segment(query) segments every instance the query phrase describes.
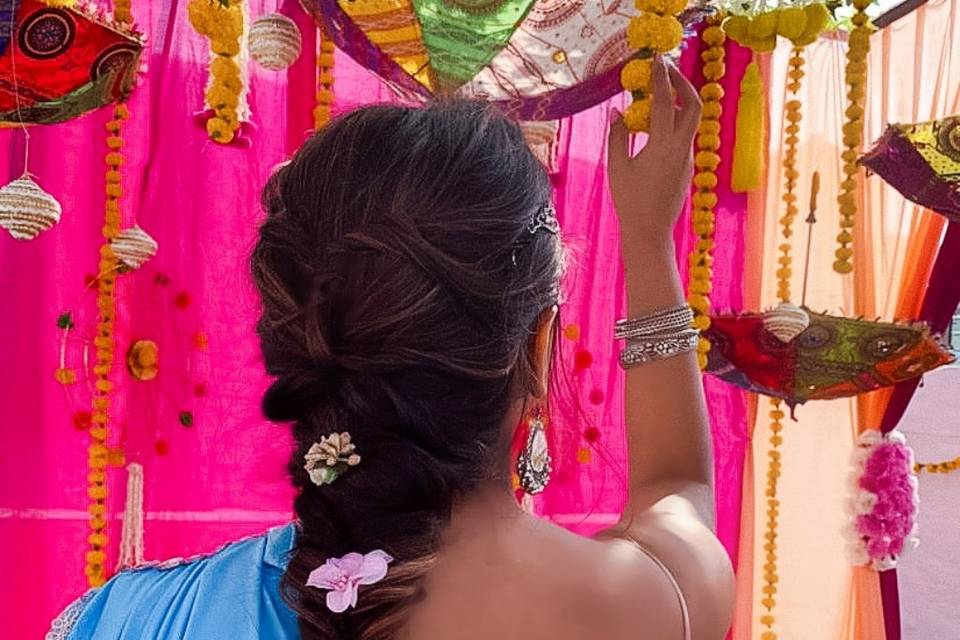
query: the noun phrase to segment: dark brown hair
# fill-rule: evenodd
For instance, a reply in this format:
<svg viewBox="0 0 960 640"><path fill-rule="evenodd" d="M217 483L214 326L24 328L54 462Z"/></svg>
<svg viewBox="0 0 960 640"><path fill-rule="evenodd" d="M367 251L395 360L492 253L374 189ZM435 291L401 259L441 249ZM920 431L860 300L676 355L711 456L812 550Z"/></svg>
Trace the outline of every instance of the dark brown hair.
<svg viewBox="0 0 960 640"><path fill-rule="evenodd" d="M262 197L267 214L252 259L252 270L263 304L258 330L268 373L276 378L263 399L263 410L271 421L292 422L297 448L288 467L299 493L294 505L301 527L283 582L284 597L298 615L303 639L389 640L402 627L408 607L422 597L422 578L432 565L452 501L486 479L504 474L501 425L509 406L530 389L531 373L528 345L542 311L557 302L562 259L559 238L543 229L531 235L527 226L551 196L548 176L526 146L518 127L479 103L437 104L418 109L389 106L366 107L334 121L314 136L269 182ZM338 615L326 609L324 591L304 586L309 572L329 558L381 548L395 558L384 581L361 589L358 606ZM314 486L303 468L305 452L323 435L349 430L363 461L328 486Z"/></svg>

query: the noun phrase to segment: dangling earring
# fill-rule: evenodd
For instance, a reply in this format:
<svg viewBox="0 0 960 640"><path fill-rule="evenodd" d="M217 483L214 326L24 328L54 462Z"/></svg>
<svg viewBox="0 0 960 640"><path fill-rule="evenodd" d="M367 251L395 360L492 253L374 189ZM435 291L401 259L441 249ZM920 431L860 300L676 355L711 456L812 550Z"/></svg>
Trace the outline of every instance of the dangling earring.
<svg viewBox="0 0 960 640"><path fill-rule="evenodd" d="M552 469L545 429L541 411L538 409L529 422L529 430L525 445L518 459L518 471L520 487L527 494L537 494L543 491L549 482Z"/></svg>

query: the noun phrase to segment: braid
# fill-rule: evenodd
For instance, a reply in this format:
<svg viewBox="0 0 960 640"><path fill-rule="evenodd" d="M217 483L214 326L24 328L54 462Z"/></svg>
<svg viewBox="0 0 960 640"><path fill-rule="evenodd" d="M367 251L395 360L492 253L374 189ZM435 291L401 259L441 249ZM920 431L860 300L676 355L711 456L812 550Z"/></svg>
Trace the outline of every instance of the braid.
<svg viewBox="0 0 960 640"><path fill-rule="evenodd" d="M514 253L534 212L549 198L549 182L515 126L473 102L415 110L388 106L363 109L328 125L271 179L264 191L265 219L251 263L263 307L258 329L267 370L276 379L263 398L263 411L270 420L292 423L297 446L288 468L298 493L294 506L302 527L282 582L283 597L298 614L303 639L395 639L411 606L424 597L423 579L435 563L441 535L455 499L496 473L503 417L528 384L527 344L542 310L556 303L562 255L557 237L542 232ZM325 607L325 592L305 585L310 572L330 558L382 549L395 559L383 581L363 587L356 607L335 615ZM328 485L313 485L304 466L304 454L325 435L349 431L362 461Z"/></svg>

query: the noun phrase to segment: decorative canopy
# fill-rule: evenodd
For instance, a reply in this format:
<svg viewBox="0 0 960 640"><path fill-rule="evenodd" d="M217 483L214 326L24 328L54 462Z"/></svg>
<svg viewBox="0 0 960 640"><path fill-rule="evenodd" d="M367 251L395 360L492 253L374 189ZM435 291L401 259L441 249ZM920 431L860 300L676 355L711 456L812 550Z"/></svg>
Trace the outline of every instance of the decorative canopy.
<svg viewBox="0 0 960 640"><path fill-rule="evenodd" d="M618 79L620 67L633 53L627 43L626 27L637 11L633 2L612 0L380 0L300 0L304 6L326 30L342 50L412 100L425 100L435 95L451 95L488 100L499 104L510 116L525 120L547 120L562 117L588 108L622 90ZM688 10L680 19L689 26L702 19L706 11L696 8Z"/></svg>
<svg viewBox="0 0 960 640"><path fill-rule="evenodd" d="M143 44L139 36L125 27L115 24L104 16L78 9L52 7L37 0L0 0L0 126L58 123L126 97L133 88Z"/></svg>
<svg viewBox="0 0 960 640"><path fill-rule="evenodd" d="M923 324L905 325L852 319L809 312L810 324L792 340L784 343L764 326L765 314L721 315L713 317L711 327L705 334L713 344L708 356L707 372L746 390L781 399L793 406L812 400L823 400L849 397L908 380L952 361L953 357Z"/></svg>
<svg viewBox="0 0 960 640"><path fill-rule="evenodd" d="M960 114L940 120L910 125L893 125L889 127L874 148L859 161L871 171L877 174L911 201L937 212L956 222L960 222Z"/></svg>

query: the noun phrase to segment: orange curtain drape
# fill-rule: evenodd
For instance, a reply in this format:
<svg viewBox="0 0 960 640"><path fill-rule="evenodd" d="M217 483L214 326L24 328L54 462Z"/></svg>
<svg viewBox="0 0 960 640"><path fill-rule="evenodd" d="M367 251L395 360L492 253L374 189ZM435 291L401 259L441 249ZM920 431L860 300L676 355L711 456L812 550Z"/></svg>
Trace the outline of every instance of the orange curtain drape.
<svg viewBox="0 0 960 640"><path fill-rule="evenodd" d="M844 557L840 531L846 523L846 480L855 432L878 424L890 393L878 392L855 400L812 403L797 410L797 421L785 424L781 452L778 601L774 612L778 637L856 640L883 640L885 636L877 573L849 567ZM807 203L813 170L821 173L821 196L810 248L811 262L806 302L811 308L847 315L903 319L915 318L942 233L944 221L907 201L876 177L861 181L854 277L841 277L831 270L839 222L835 200L841 179L841 131L846 107L844 77L846 43L842 37L823 39L807 48L807 75L800 93L803 109L797 167L800 172L799 202ZM936 0L873 36L869 63L866 140L877 140L888 122L915 122L941 117L959 111L960 45L956 45L959 2ZM777 222L783 211L781 161L788 47L780 47L762 65L768 96L768 170L763 188L751 196L751 213L764 221L754 226L760 243L754 254L762 266L762 288L757 304L763 309L776 305L777 246L782 242ZM753 433L752 476L745 481L744 500L753 500L753 512L744 507L741 561L748 542L754 549L751 575L740 575L734 639L759 639L763 573L764 495L754 489L765 484L769 428L766 401L761 400ZM807 227L795 223L793 291L795 304L802 301L803 255L807 249Z"/></svg>

